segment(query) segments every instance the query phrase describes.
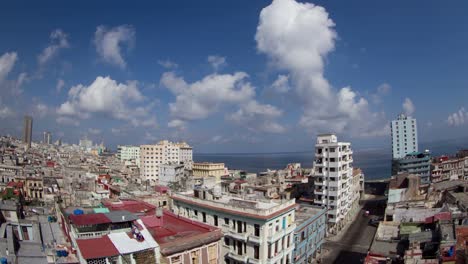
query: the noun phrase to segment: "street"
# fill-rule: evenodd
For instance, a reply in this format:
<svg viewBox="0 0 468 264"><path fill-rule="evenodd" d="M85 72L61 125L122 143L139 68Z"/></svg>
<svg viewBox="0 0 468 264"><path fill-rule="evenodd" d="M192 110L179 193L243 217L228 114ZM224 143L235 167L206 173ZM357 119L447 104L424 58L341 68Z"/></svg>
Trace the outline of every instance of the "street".
<svg viewBox="0 0 468 264"><path fill-rule="evenodd" d="M324 245L324 253L322 259L322 263L329 264L347 263L345 264L361 263L367 254L377 228L368 224L370 217L383 215L382 202L381 200L368 200L366 201L362 201L364 205L364 210L358 214L355 221L350 225L342 236L337 238L333 238L327 241ZM363 213L365 210L369 210L371 214L370 216L364 216Z"/></svg>

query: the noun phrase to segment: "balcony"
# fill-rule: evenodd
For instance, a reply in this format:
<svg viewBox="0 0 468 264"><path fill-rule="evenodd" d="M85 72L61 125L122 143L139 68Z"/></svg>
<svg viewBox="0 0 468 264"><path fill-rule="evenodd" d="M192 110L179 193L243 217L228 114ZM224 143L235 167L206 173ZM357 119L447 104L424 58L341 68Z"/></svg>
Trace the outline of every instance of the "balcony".
<svg viewBox="0 0 468 264"><path fill-rule="evenodd" d="M252 235L249 235L248 238L248 242L255 243L255 244L259 244L263 241L262 240L260 237Z"/></svg>
<svg viewBox="0 0 468 264"><path fill-rule="evenodd" d="M294 224L290 225L290 226L286 228L285 233L285 235L287 235L294 231L296 227L296 226L297 225Z"/></svg>
<svg viewBox="0 0 468 264"><path fill-rule="evenodd" d="M248 234L246 233L238 233L231 230L229 230L226 235L238 240L246 241L248 236Z"/></svg>
<svg viewBox="0 0 468 264"><path fill-rule="evenodd" d="M327 190L323 189L315 189L314 192L314 194L319 195L325 195L327 194Z"/></svg>
<svg viewBox="0 0 468 264"><path fill-rule="evenodd" d="M268 238L268 242L272 243L276 241L285 235L285 234L284 230L280 230L274 233L275 234L268 235L267 240Z"/></svg>
<svg viewBox="0 0 468 264"><path fill-rule="evenodd" d="M275 254L275 255L268 259L267 263L270 264L274 264L280 261L283 257L283 251L280 252Z"/></svg>
<svg viewBox="0 0 468 264"><path fill-rule="evenodd" d="M231 252L228 253L228 257L232 259L240 262L247 263L248 257L247 255L239 255L231 251Z"/></svg>

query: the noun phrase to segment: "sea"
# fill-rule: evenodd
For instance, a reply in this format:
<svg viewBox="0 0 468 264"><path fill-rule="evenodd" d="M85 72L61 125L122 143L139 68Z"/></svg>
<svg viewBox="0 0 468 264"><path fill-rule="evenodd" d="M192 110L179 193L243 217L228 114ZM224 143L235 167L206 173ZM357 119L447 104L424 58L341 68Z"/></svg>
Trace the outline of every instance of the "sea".
<svg viewBox="0 0 468 264"><path fill-rule="evenodd" d="M259 173L267 170L284 169L288 163L301 163L302 167L307 168L311 168L314 160L314 151L308 151L304 152L292 152L270 153L209 153L194 153L194 162L220 162L224 163L228 169L237 169L244 170L248 172ZM354 149L353 152L354 167L359 167L363 171L366 180L378 180L391 178L391 149L366 149L360 150ZM419 144L426 148L422 150L429 149L433 156L448 155L454 155L459 149L468 149L468 137L463 139L453 140L437 141Z"/></svg>
<svg viewBox="0 0 468 264"><path fill-rule="evenodd" d="M314 151L308 152L266 153L230 153L212 154L194 153L194 162L223 162L228 169L240 169L249 172L257 173L265 171L269 169L272 170L285 168L288 163L301 163L301 166L305 168L311 168L314 160ZM391 175L391 155L385 153L383 154L376 151L366 151L358 152L354 151L353 155L354 163L354 167L358 167L362 169L367 180L373 180L389 178Z"/></svg>

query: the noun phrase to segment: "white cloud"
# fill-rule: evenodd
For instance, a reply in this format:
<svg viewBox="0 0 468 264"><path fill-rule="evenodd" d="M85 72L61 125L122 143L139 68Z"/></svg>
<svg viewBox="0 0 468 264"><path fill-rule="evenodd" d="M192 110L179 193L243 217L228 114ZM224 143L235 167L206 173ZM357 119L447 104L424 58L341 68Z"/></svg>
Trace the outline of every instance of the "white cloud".
<svg viewBox="0 0 468 264"><path fill-rule="evenodd" d="M413 103L410 98L405 98L405 99L402 105L404 112L406 115L411 116L415 111L415 107Z"/></svg>
<svg viewBox="0 0 468 264"><path fill-rule="evenodd" d="M65 83L63 79L58 79L57 81L56 88L56 92L59 93L60 93L62 89L65 85Z"/></svg>
<svg viewBox="0 0 468 264"><path fill-rule="evenodd" d="M11 71L17 59L17 53L15 52L8 52L0 56L0 83L1 83L5 80L7 76Z"/></svg>
<svg viewBox="0 0 468 264"><path fill-rule="evenodd" d="M178 64L172 61L167 59L168 60L158 60L158 64L166 69L173 69L178 68Z"/></svg>
<svg viewBox="0 0 468 264"><path fill-rule="evenodd" d="M278 75L278 77L273 83L271 87L273 90L274 91L278 93L287 93L291 88L289 82L289 76L287 75Z"/></svg>
<svg viewBox="0 0 468 264"><path fill-rule="evenodd" d="M366 99L362 98L348 87L335 91L324 76L324 63L327 55L334 50L337 35L334 29L335 25L324 8L310 3L299 3L293 0L274 0L272 4L262 10L260 15L260 19L255 38L257 42L257 49L268 56L271 61L278 69L288 71L291 84L303 106L303 114L300 120L299 124L314 132L330 132L340 133L346 130L356 135L382 134L385 129L386 122L383 118L383 113L371 113Z"/></svg>
<svg viewBox="0 0 468 264"><path fill-rule="evenodd" d="M65 116L59 116L56 118L56 122L59 124L66 125L79 126L80 124L80 122L75 118L73 118Z"/></svg>
<svg viewBox="0 0 468 264"><path fill-rule="evenodd" d="M243 126L252 131L263 132L278 133L282 133L286 130L284 127L276 122L275 119L279 117L283 114L282 111L274 106L267 104L261 104L254 100L248 102L241 105L238 111L228 116L227 119Z"/></svg>
<svg viewBox="0 0 468 264"><path fill-rule="evenodd" d="M0 105L0 119L4 119L14 116L14 112L7 106L3 105Z"/></svg>
<svg viewBox="0 0 468 264"><path fill-rule="evenodd" d="M33 113L34 117L38 118L42 118L46 117L50 110L48 106L42 103L38 102L33 105Z"/></svg>
<svg viewBox="0 0 468 264"><path fill-rule="evenodd" d="M89 128L88 131L88 133L93 135L97 135L101 134L102 131L100 129L94 128Z"/></svg>
<svg viewBox="0 0 468 264"><path fill-rule="evenodd" d="M223 67L227 64L226 62L226 58L221 56L215 55L212 55L208 56L207 60L211 65L215 71L217 71Z"/></svg>
<svg viewBox="0 0 468 264"><path fill-rule="evenodd" d="M202 79L193 83L188 83L181 77L176 76L174 72L165 72L161 79L161 84L168 88L176 97L176 101L169 104L170 112L174 118L185 121L203 119L215 112L224 104L236 104L247 101L255 95L254 88L245 79L249 76L243 72L237 72L233 74L213 74L206 76Z"/></svg>
<svg viewBox="0 0 468 264"><path fill-rule="evenodd" d="M96 47L97 52L101 57L104 61L110 64L115 65L123 69L126 68L126 62L124 59L121 49L125 46L130 49L135 41L135 31L133 27L129 25L123 25L109 29L102 25L97 27L95 34L94 43Z"/></svg>
<svg viewBox="0 0 468 264"><path fill-rule="evenodd" d="M168 126L169 128L173 128L181 130L184 130L186 127L186 122L182 120L176 119L175 119L168 122Z"/></svg>
<svg viewBox="0 0 468 264"><path fill-rule="evenodd" d="M130 81L126 83L118 83L109 77L104 77L98 76L95 81L88 86L80 85L73 86L68 93L68 100L58 108L57 113L62 116L77 117L81 119L85 119L90 118L92 114L98 114L113 118L117 120L122 120L130 122L133 126L141 126L148 127L156 125L156 118L150 114L153 104L145 106L134 106L134 104L143 102L145 98L140 92L135 81Z"/></svg>
<svg viewBox="0 0 468 264"><path fill-rule="evenodd" d="M468 124L468 113L463 106L459 111L456 112L449 115L447 119L448 124L451 126L461 126L467 124Z"/></svg>
<svg viewBox="0 0 468 264"><path fill-rule="evenodd" d="M382 102L382 98L386 95L390 93L392 88L391 89L391 85L387 83L382 83L377 87L377 91L371 95L372 100L374 104L379 104Z"/></svg>
<svg viewBox="0 0 468 264"><path fill-rule="evenodd" d="M69 46L68 37L69 36L60 29L55 29L50 35L50 43L38 56L38 62L41 66L45 64L55 57L61 49L68 48Z"/></svg>
<svg viewBox="0 0 468 264"><path fill-rule="evenodd" d="M15 64L18 59L17 52L8 52L0 56L0 90L6 92L11 93L11 95L16 96L20 95L23 91L21 87L28 79L27 74L23 72L19 74L17 80L8 80L7 77L11 72Z"/></svg>

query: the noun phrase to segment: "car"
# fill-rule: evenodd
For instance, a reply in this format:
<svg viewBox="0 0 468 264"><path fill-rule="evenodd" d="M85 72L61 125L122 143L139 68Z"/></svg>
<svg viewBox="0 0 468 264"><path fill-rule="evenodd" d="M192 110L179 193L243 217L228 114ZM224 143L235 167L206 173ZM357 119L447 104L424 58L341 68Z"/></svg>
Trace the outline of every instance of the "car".
<svg viewBox="0 0 468 264"><path fill-rule="evenodd" d="M376 219L370 219L369 221L369 225L377 227L379 224L380 220Z"/></svg>

